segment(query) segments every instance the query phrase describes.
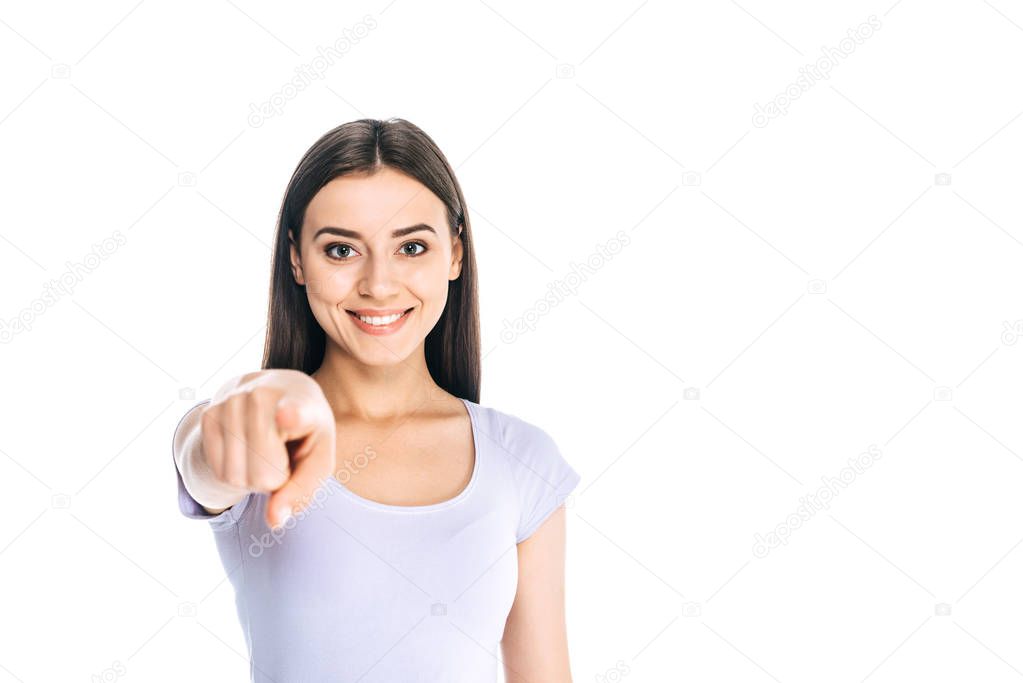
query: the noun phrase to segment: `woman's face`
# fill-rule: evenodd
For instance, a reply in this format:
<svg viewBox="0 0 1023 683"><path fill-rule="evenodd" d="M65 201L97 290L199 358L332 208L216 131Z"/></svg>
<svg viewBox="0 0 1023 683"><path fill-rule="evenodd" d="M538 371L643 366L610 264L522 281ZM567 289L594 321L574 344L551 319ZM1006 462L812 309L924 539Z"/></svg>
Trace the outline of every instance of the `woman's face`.
<svg viewBox="0 0 1023 683"><path fill-rule="evenodd" d="M449 283L460 275L463 242L450 236L445 205L419 181L386 167L371 175L349 175L333 179L317 193L307 207L302 227L300 255L292 242L291 261L296 282L305 285L311 310L326 334L353 357L366 365L388 365L403 361L419 347L440 318L446 303ZM356 319L355 312L378 318L367 322ZM404 314L397 321L386 324L393 314Z"/></svg>

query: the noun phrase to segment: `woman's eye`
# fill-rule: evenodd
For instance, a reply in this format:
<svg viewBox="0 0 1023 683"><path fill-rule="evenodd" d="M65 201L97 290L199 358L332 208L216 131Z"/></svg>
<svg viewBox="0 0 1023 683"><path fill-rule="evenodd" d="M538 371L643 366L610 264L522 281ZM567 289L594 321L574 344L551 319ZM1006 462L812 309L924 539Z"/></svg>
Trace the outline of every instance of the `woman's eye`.
<svg viewBox="0 0 1023 683"><path fill-rule="evenodd" d="M405 250L405 255L412 256L416 256L420 255L426 251L427 249L425 245L419 242L409 242L402 246L402 249ZM418 252L411 252L407 251L407 248L417 246L422 247L422 251Z"/></svg>
<svg viewBox="0 0 1023 683"><path fill-rule="evenodd" d="M350 245L344 244L331 244L326 250L327 255L338 260L344 260L348 258L352 249ZM334 250L347 250L337 255L333 254Z"/></svg>

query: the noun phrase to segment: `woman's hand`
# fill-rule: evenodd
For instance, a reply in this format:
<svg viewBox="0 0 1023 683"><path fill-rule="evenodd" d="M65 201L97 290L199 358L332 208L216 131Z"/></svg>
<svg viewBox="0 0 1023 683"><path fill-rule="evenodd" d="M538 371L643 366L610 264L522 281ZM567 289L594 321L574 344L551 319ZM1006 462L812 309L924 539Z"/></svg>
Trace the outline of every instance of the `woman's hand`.
<svg viewBox="0 0 1023 683"><path fill-rule="evenodd" d="M221 389L201 413L201 451L214 485L237 502L250 492L272 492L267 507L267 524L272 528L282 525L290 514L297 514L309 504L314 493L326 478L334 475L336 434L333 412L319 384L307 374L293 370L263 370L245 375Z"/></svg>

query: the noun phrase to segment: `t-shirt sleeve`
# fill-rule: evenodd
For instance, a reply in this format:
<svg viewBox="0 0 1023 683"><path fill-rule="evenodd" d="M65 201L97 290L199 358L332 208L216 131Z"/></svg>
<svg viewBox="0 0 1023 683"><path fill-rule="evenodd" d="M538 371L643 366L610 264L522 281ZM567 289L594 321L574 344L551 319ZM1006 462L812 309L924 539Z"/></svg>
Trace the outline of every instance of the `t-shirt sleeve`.
<svg viewBox="0 0 1023 683"><path fill-rule="evenodd" d="M224 510L217 514L211 514L197 501L193 498L186 488L180 471L173 453L173 444L175 443L178 430L191 412L208 403L211 399L207 399L191 407L182 417L175 428L172 440L172 461L177 481L177 494L179 511L187 518L192 519L206 520L215 531L231 528L238 521L250 502L253 494L251 493L231 507Z"/></svg>
<svg viewBox="0 0 1023 683"><path fill-rule="evenodd" d="M515 444L519 463L517 479L520 502L520 518L516 536L516 543L520 543L528 538L558 509L580 481L581 476L565 459L553 438L540 427L520 421L521 433L519 443Z"/></svg>

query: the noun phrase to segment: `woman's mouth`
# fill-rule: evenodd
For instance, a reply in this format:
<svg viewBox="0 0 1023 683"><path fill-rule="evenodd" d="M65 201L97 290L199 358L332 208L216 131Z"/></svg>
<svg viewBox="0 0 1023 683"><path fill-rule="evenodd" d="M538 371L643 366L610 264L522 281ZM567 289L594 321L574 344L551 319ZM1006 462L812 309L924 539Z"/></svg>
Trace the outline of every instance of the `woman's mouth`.
<svg viewBox="0 0 1023 683"><path fill-rule="evenodd" d="M408 309L401 313L384 316L372 316L360 315L350 310L345 310L353 319L357 327L367 333L380 335L393 333L402 327L414 307Z"/></svg>

